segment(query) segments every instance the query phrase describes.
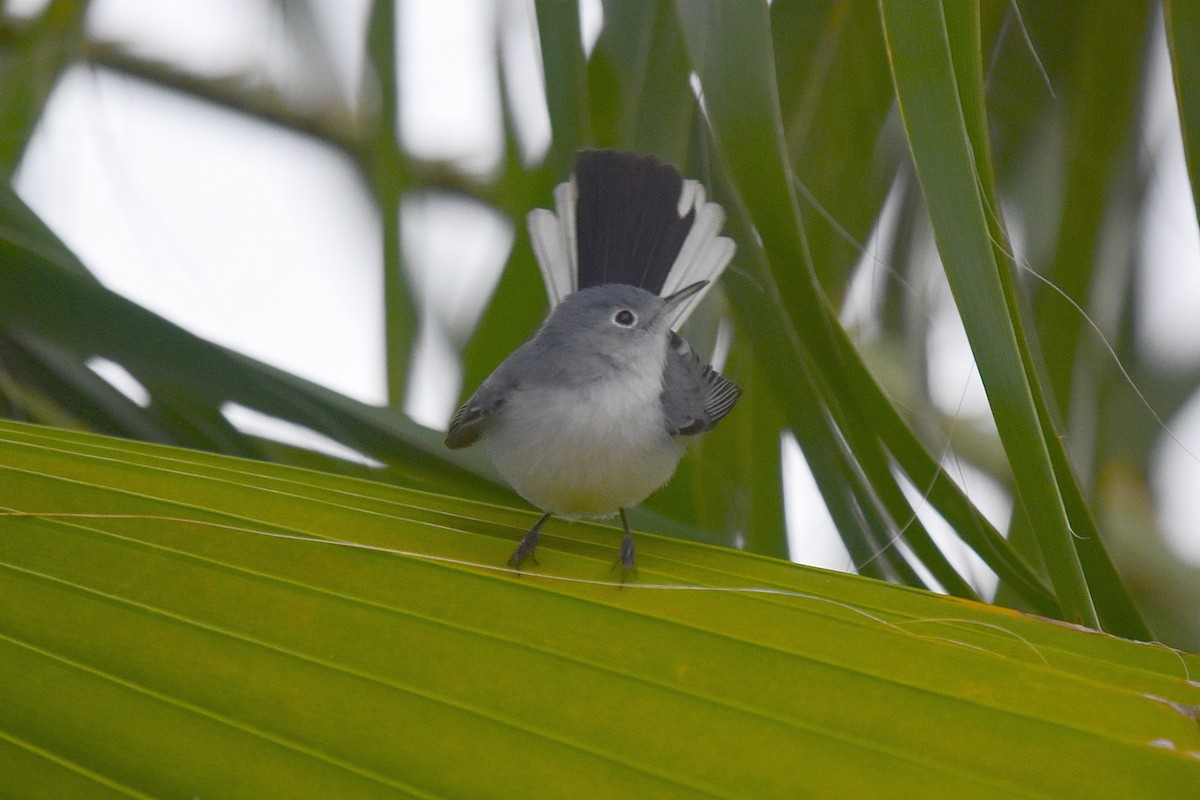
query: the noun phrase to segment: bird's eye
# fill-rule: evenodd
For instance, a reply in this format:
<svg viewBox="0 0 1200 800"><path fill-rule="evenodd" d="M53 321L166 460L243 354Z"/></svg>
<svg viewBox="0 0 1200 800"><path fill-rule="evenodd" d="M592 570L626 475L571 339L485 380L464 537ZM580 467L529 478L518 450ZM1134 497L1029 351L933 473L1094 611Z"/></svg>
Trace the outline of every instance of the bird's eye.
<svg viewBox="0 0 1200 800"><path fill-rule="evenodd" d="M636 324L637 318L636 314L628 308L622 308L615 313L613 317L613 322L622 327L632 327Z"/></svg>

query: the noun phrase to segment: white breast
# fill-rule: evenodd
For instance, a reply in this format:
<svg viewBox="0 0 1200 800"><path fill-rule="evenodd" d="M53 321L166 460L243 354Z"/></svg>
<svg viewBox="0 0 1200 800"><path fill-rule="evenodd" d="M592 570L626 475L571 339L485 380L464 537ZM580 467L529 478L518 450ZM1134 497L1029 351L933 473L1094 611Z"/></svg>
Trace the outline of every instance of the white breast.
<svg viewBox="0 0 1200 800"><path fill-rule="evenodd" d="M567 518L609 516L621 508L637 504L671 478L685 447L667 433L660 400L661 380L662 365L647 364L644 371L625 370L613 378L576 389L530 388L516 391L507 401L484 440L489 454L500 473L520 495L537 507Z"/></svg>

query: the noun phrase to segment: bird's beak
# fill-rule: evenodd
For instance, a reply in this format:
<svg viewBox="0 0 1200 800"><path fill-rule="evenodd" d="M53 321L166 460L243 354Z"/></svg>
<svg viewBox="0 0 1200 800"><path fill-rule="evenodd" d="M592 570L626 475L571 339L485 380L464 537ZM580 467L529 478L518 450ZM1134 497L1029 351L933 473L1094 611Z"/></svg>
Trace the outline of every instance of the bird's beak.
<svg viewBox="0 0 1200 800"><path fill-rule="evenodd" d="M659 319L670 319L674 321L677 316L677 311L682 308L684 303L706 287L710 281L702 280L685 287L664 298L663 305L655 316L656 323Z"/></svg>

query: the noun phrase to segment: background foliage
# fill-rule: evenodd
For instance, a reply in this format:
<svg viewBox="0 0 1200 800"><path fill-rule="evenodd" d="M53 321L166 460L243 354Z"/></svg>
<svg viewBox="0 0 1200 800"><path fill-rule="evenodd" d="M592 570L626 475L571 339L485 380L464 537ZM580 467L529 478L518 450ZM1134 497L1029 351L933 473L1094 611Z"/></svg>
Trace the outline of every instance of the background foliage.
<svg viewBox="0 0 1200 800"><path fill-rule="evenodd" d="M510 105L504 105L505 157L487 176L415 159L400 145L395 6L376 2L368 19L366 85L349 110L290 96L257 77L212 81L88 36L88 3L52 1L34 19L7 19L2 32L0 163L9 175L18 167L58 77L68 65L85 63L226 106L321 141L353 157L378 207L383 238L389 409L369 407L196 338L106 290L8 189L3 198L0 403L8 417L360 474L364 469L242 433L220 413L229 401L319 430L389 465L375 476L420 488L450 470L488 497L502 496L476 453L458 458L398 410L408 389L419 302L401 264L401 198L429 186L488 204L518 222L518 237L494 297L463 353L466 386L472 386L541 321L541 290L520 220L566 173L579 146L612 146L654 153L703 179L729 211L740 252L725 287L726 305L690 335L711 342L721 313L733 330L727 370L747 389L738 413L705 441L669 488L652 498L637 522L767 554L786 555L779 437L795 435L849 552L862 573L975 598L980 590L925 528L931 508L1000 576L999 602L1129 635L1198 647L1196 571L1171 559L1155 532L1147 462L1168 421L1196 393L1197 366L1165 368L1139 336L1139 223L1153 173L1145 169L1147 60L1166 32L1193 188L1196 180L1196 56L1191 48L1200 20L1171 4L1090 4L777 2L768 7L716 2L605 2L603 30L590 53L582 47L576 6L552 0L535 5L553 143L538 164L526 163ZM935 400L930 377L931 319L943 268L989 397L992 421L964 419ZM993 528L944 466L968 463L1003 485L1017 504L1009 531ZM122 365L150 391L149 406L134 404L84 364L97 354ZM872 317L849 333L837 316L863 270L874 270ZM286 34L311 44L304 1L278 3ZM863 250L884 217L891 232ZM507 96L504 61L497 55L501 94ZM1015 258L1011 230L1022 231Z"/></svg>

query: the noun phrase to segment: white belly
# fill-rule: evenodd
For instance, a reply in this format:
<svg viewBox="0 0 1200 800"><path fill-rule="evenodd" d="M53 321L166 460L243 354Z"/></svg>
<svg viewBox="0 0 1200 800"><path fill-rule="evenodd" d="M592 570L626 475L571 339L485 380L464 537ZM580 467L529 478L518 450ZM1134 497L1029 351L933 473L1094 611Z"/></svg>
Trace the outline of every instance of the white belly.
<svg viewBox="0 0 1200 800"><path fill-rule="evenodd" d="M540 508L566 518L599 517L615 514L620 508L636 505L671 478L685 447L667 433L656 386L648 385L640 395L624 381L605 381L588 388L587 393L531 387L508 400L483 441L498 471L523 498Z"/></svg>

